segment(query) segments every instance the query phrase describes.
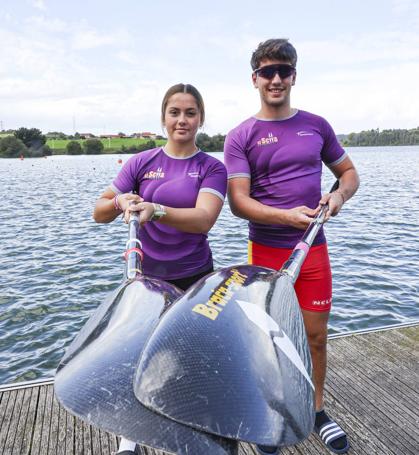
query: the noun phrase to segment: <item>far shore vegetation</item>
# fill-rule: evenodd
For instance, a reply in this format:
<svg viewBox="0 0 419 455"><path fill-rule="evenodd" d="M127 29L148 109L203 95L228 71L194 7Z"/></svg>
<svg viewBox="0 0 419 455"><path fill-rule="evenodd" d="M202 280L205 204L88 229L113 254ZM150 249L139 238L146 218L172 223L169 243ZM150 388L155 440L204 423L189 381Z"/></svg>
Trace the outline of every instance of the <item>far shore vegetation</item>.
<svg viewBox="0 0 419 455"><path fill-rule="evenodd" d="M39 129L22 127L16 130L0 131L0 157L6 158L29 157L38 157L65 154L70 155L89 154L93 155L100 154L133 154L166 144L166 137L148 132L138 133L127 135L121 132L117 134L96 136L90 133L76 133L72 135L67 135L61 132L50 132L44 135ZM383 130L375 129L337 136L343 147L374 146L388 146L419 145L419 127L414 129L393 129ZM224 143L225 135L219 134L212 136L200 132L197 136L197 145L206 152L222 152Z"/></svg>

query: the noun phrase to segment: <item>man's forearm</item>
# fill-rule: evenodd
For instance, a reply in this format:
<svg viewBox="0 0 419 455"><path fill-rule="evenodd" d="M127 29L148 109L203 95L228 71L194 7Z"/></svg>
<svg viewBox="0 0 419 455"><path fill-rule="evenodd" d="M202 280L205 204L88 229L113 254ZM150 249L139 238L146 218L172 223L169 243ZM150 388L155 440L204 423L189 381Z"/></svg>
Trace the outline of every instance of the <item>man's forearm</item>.
<svg viewBox="0 0 419 455"><path fill-rule="evenodd" d="M337 191L342 194L343 199L344 197L344 202L348 201L356 192L359 186L360 182L358 174L355 168L352 168L347 170L340 176L339 181L339 187Z"/></svg>
<svg viewBox="0 0 419 455"><path fill-rule="evenodd" d="M234 215L253 222L263 224L287 224L287 211L282 209L271 207L263 204L250 197L244 196L237 196L233 198L231 194L228 195L231 209Z"/></svg>

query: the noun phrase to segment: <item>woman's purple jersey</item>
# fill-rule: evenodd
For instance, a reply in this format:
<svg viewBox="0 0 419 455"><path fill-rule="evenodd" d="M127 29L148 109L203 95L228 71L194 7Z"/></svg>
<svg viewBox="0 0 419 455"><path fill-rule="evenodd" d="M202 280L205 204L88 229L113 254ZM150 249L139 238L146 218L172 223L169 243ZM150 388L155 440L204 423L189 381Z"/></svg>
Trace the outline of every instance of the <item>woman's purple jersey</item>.
<svg viewBox="0 0 419 455"><path fill-rule="evenodd" d="M175 208L194 208L199 192L210 192L224 201L225 196L227 176L225 166L217 159L199 151L187 158L178 158L168 155L162 147L142 152L131 157L123 167L111 186L112 191L118 194L130 192L135 190L146 202L153 202ZM145 275L158 278L170 280L192 276L209 269L212 265L212 257L206 234L187 233L158 222L147 222L140 230L139 235L144 253L143 270Z"/></svg>
<svg viewBox="0 0 419 455"><path fill-rule="evenodd" d="M284 120L263 120L252 117L242 123L227 135L224 149L225 161L229 179L237 177L247 177L251 179L250 197L268 206L284 209L305 205L311 208L316 208L321 197L321 184L322 162L329 166L336 165L345 159L346 153L340 145L332 128L323 118L304 111L297 111L296 115ZM302 231L286 225L268 225L249 222L249 239L263 245L286 248L293 248L302 236ZM320 244L326 242L322 229L313 244Z"/></svg>

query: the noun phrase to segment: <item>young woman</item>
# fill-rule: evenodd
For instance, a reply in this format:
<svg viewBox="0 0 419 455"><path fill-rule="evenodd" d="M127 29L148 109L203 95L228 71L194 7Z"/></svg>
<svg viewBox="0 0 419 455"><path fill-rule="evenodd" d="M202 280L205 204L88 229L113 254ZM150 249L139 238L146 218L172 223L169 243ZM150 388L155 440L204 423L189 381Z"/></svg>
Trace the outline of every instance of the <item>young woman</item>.
<svg viewBox="0 0 419 455"><path fill-rule="evenodd" d="M167 132L168 140L164 147L160 147L137 154L129 159L111 185L97 200L93 215L96 222L103 223L110 222L123 212L126 222L131 212L139 212L140 230L138 234L141 241L144 254L143 271L145 275L165 280L185 290L193 283L213 270L212 254L207 239L207 234L215 222L221 210L225 196L227 179L224 165L218 160L204 153L196 146L195 137L205 118L204 104L202 97L196 88L189 84L177 84L168 89L163 99L161 111L161 121ZM135 443L122 438L118 454L131 455L135 453Z"/></svg>

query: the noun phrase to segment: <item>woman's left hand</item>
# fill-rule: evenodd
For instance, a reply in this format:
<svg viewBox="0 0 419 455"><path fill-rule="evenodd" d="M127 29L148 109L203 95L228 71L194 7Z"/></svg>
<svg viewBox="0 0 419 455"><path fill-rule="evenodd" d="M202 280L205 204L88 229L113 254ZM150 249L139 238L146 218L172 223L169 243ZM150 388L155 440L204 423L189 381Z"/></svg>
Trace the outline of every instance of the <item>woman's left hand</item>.
<svg viewBox="0 0 419 455"><path fill-rule="evenodd" d="M320 206L328 204L328 209L326 212L324 222L326 222L332 217L337 215L340 211L345 201L342 193L337 191L323 195L319 203Z"/></svg>
<svg viewBox="0 0 419 455"><path fill-rule="evenodd" d="M154 214L154 207L153 203L147 202L141 202L137 203L132 203L127 209L124 214L124 220L127 224L129 222L130 212L139 212L139 223L142 227L146 222L150 221Z"/></svg>

